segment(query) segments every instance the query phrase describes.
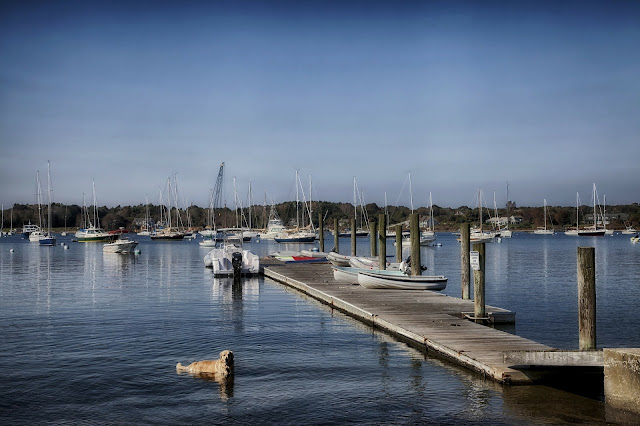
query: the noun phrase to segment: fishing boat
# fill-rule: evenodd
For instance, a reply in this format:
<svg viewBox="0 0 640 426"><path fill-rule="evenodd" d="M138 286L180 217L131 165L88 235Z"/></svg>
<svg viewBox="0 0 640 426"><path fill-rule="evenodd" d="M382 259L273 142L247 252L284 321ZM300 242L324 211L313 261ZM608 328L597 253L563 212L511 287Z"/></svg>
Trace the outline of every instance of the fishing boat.
<svg viewBox="0 0 640 426"><path fill-rule="evenodd" d="M633 235L637 233L638 232L633 226L625 224L625 229L621 231L621 234L628 235Z"/></svg>
<svg viewBox="0 0 640 426"><path fill-rule="evenodd" d="M109 243L103 245L103 252L112 253L132 253L137 246L138 242L129 239L125 237L121 237L113 242Z"/></svg>
<svg viewBox="0 0 640 426"><path fill-rule="evenodd" d="M52 213L51 203L52 195L51 181L50 170L50 164L48 161L48 206L47 213L48 217L47 224L47 232L40 238L39 243L42 246L55 246L57 242L56 237L51 233Z"/></svg>
<svg viewBox="0 0 640 426"><path fill-rule="evenodd" d="M221 247L213 249L205 255L204 260L205 267L213 269L214 276L219 277L242 276L256 275L260 273L259 257L255 254L248 250L244 250L234 244L227 243Z"/></svg>
<svg viewBox="0 0 640 426"><path fill-rule="evenodd" d="M534 229L534 234L543 235L552 235L555 233L553 229L547 229L547 204L546 199L543 200L544 218L544 227L540 227L535 230Z"/></svg>
<svg viewBox="0 0 640 426"><path fill-rule="evenodd" d="M33 224L32 225L30 220L28 224L23 225L22 232L22 236L24 239L28 239L31 233L40 230L40 226Z"/></svg>
<svg viewBox="0 0 640 426"><path fill-rule="evenodd" d="M372 270L360 270L358 273L358 283L363 287L370 289L387 289L410 290L442 290L446 288L448 278L441 275L436 276L418 275L416 276L408 275L394 271Z"/></svg>

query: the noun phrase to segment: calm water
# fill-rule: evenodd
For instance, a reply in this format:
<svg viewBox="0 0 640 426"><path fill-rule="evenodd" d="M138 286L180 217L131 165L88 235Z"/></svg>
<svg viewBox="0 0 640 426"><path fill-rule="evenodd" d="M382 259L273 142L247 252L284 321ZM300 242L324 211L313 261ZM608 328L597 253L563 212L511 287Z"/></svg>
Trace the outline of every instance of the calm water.
<svg viewBox="0 0 640 426"><path fill-rule="evenodd" d="M429 357L277 283L259 278L245 280L237 287L231 281L214 279L201 260L208 250L193 242L154 242L139 236L141 255L102 254L101 244L78 244L66 239L70 249L41 247L15 236L0 239L0 424L67 423L178 424L311 424L344 423L387 424L491 424L599 422L616 421L601 401L544 386L502 387L439 359ZM640 317L635 314L640 303L640 245L632 245L626 236L590 238L522 235L487 246L487 303L517 311L517 326L509 331L560 348L577 348L576 246L596 246L597 275L598 347L640 347ZM438 234L442 247L422 248L423 262L431 271L449 276L448 295L460 295L459 246L451 234ZM237 357L234 381L221 384L175 373L175 363L215 358L222 349L232 349ZM261 241L250 246L258 255L288 248ZM368 239L358 239L360 253L368 252ZM341 253L350 251L350 239L340 240ZM390 242L387 253L396 252Z"/></svg>

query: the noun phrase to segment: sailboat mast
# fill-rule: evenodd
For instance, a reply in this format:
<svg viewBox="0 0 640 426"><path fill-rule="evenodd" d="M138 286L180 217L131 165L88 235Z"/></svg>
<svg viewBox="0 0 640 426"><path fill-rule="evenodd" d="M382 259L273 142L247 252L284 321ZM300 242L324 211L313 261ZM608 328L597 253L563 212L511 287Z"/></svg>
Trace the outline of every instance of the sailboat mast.
<svg viewBox="0 0 640 426"><path fill-rule="evenodd" d="M298 229L300 225L299 220L299 180L298 171L296 168L296 226Z"/></svg>
<svg viewBox="0 0 640 426"><path fill-rule="evenodd" d="M354 197L353 205L354 207L354 221L356 221L355 223L357 223L357 204L356 187L356 179L355 175L353 179Z"/></svg>
<svg viewBox="0 0 640 426"><path fill-rule="evenodd" d="M52 218L51 205L51 201L52 197L51 194L51 186L50 167L50 163L48 160L48 237L51 237L51 222Z"/></svg>
<svg viewBox="0 0 640 426"><path fill-rule="evenodd" d="M409 178L410 196L410 200L411 212L413 215L414 210L413 197L412 187L411 172L409 172Z"/></svg>

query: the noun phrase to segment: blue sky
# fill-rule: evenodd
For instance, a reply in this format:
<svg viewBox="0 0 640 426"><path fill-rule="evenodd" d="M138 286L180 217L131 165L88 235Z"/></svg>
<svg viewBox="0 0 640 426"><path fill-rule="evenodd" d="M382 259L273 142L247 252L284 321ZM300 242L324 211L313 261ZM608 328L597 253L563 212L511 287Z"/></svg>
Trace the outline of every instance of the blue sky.
<svg viewBox="0 0 640 426"><path fill-rule="evenodd" d="M398 204L410 205L406 178L411 171L415 206L427 205L430 190L435 204L453 207L472 204L479 187L490 201L495 190L498 204L504 206L507 181L510 198L520 205L574 205L577 191L588 205L593 182L610 205L640 202L640 3L625 1L593 2L246 2L38 2L4 1L0 6L0 202L7 205L34 202L36 169L46 185L47 160L51 161L55 201L82 204L83 193L90 199L94 180L99 204L111 206L157 202L169 176L176 176L184 199L206 207L221 162L226 162L225 199L233 203L232 176L243 200L251 182L254 202L295 200L294 171L298 169L306 190L311 174L315 199L352 202L354 175L367 202Z"/></svg>

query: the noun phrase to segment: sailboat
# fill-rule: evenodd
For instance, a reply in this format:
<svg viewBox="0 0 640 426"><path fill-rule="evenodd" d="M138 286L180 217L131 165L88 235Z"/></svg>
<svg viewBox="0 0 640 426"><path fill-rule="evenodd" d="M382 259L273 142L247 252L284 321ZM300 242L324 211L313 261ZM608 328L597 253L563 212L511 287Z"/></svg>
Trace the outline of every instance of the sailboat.
<svg viewBox="0 0 640 426"><path fill-rule="evenodd" d="M47 246L55 246L57 242L56 237L51 233L52 211L51 203L52 195L51 197L52 190L51 185L50 166L50 162L48 162L48 208L47 231L39 241L40 245Z"/></svg>
<svg viewBox="0 0 640 426"><path fill-rule="evenodd" d="M358 189L356 177L354 176L353 180L354 196L353 207L354 205L354 218L357 228L355 232L355 237L365 237L369 235L369 231L368 218L364 203L362 198L362 194ZM339 237L351 237L352 230L347 230L347 231L339 233ZM360 226L357 226L358 220L358 215L357 211L358 205L359 203L361 207L361 215Z"/></svg>
<svg viewBox="0 0 640 426"><path fill-rule="evenodd" d="M88 211L85 211L86 219L88 222L88 227L79 230L74 234L78 242L112 242L119 236L116 234L112 234L102 229L99 225L99 219L95 186L95 181L93 181L93 221L88 216Z"/></svg>
<svg viewBox="0 0 640 426"><path fill-rule="evenodd" d="M509 198L509 186L507 181L506 188L506 222L505 227L500 229L500 236L506 238L511 238L512 236L512 231L509 227L510 220L509 203L510 205Z"/></svg>
<svg viewBox="0 0 640 426"><path fill-rule="evenodd" d="M545 198L544 200L544 228L540 227L535 230L534 229L534 234L545 235L553 235L555 230L551 229L547 229L547 203Z"/></svg>
<svg viewBox="0 0 640 426"><path fill-rule="evenodd" d="M139 236L150 236L151 234L150 229L150 225L151 219L150 221L149 206L148 198L145 194L145 215L144 224L141 229L137 234Z"/></svg>
<svg viewBox="0 0 640 426"><path fill-rule="evenodd" d="M309 208L307 205L306 198L299 177L299 173L297 169L295 177L296 181L296 228L291 230L284 231L274 238L275 241L279 243L312 243L316 240L317 235L313 226L312 219ZM299 213L299 189L302 189L303 204L303 208L306 208L309 215L309 225L310 231L304 230L304 209L301 216ZM299 217L302 217L303 227L300 227Z"/></svg>
<svg viewBox="0 0 640 426"><path fill-rule="evenodd" d="M39 242L43 238L45 234L42 230L43 226L42 221L42 211L41 206L42 200L41 187L39 177L39 171L36 172L37 192L36 196L38 207L38 224L37 229L33 229L28 236L29 241L34 242Z"/></svg>
<svg viewBox="0 0 640 426"><path fill-rule="evenodd" d="M483 190L479 189L478 195L479 217L479 228L471 229L470 234L470 242L474 243L487 242L493 242L496 237L496 232L491 232L483 231L483 220L482 211L483 201L482 203L483 195ZM462 240L459 238L456 239L460 242Z"/></svg>
<svg viewBox="0 0 640 426"><path fill-rule="evenodd" d="M597 228L597 221L596 200L597 198L596 185L594 182L593 187L593 217L594 223L592 227L585 228L581 230L578 230L578 236L604 236L606 231L604 228Z"/></svg>
<svg viewBox="0 0 640 426"><path fill-rule="evenodd" d="M576 228L565 231L565 235L573 236L577 236L578 235L579 227L579 194L577 191L576 196Z"/></svg>

